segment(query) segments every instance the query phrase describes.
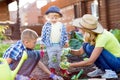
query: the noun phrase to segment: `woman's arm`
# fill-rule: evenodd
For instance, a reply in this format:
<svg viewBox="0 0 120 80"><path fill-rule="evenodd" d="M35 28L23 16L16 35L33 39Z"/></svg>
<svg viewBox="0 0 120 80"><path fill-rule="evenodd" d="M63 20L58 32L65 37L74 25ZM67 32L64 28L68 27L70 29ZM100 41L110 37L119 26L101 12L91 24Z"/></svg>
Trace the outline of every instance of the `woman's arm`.
<svg viewBox="0 0 120 80"><path fill-rule="evenodd" d="M80 66L78 67L88 66L94 64L94 63L101 53L103 49L102 47L97 47L96 49L95 47L89 59L85 61L78 62L72 63L70 63L70 67L76 67Z"/></svg>

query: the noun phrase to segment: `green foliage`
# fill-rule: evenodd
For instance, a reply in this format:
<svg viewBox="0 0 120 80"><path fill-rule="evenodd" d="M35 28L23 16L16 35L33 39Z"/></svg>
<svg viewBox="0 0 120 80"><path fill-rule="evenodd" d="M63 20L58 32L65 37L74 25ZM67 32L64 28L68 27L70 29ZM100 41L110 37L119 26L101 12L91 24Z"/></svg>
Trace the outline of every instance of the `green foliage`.
<svg viewBox="0 0 120 80"><path fill-rule="evenodd" d="M63 69L68 69L70 67L70 63L68 62L60 62L60 68Z"/></svg>
<svg viewBox="0 0 120 80"><path fill-rule="evenodd" d="M1 44L0 42L0 56L1 58L3 54L10 45L11 44Z"/></svg>
<svg viewBox="0 0 120 80"><path fill-rule="evenodd" d="M56 59L57 55L53 55L55 56L52 56L52 62L56 63L57 61L57 57Z"/></svg>
<svg viewBox="0 0 120 80"><path fill-rule="evenodd" d="M120 30L118 29L113 29L115 30L111 30L111 34L112 32L116 38L117 38L120 44Z"/></svg>
<svg viewBox="0 0 120 80"><path fill-rule="evenodd" d="M67 61L67 57L65 56L69 55L71 49L69 48L63 48L61 58L61 62L63 62Z"/></svg>
<svg viewBox="0 0 120 80"><path fill-rule="evenodd" d="M35 48L33 49L37 50L40 50L40 44L36 44Z"/></svg>
<svg viewBox="0 0 120 80"><path fill-rule="evenodd" d="M83 40L83 36L81 34L74 32L72 32L71 37L70 41L69 39L69 44L72 50L73 49L78 49L82 46Z"/></svg>
<svg viewBox="0 0 120 80"><path fill-rule="evenodd" d="M0 40L3 40L7 38L4 34L6 29L8 28L8 26L4 26L0 25Z"/></svg>

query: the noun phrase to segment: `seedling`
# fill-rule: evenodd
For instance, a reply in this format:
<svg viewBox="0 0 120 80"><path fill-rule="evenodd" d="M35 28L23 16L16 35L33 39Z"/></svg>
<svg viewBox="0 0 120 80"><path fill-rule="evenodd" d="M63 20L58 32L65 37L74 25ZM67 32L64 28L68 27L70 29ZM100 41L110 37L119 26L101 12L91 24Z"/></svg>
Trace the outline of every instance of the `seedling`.
<svg viewBox="0 0 120 80"><path fill-rule="evenodd" d="M72 75L74 76L70 79L73 80L78 80L82 73L83 73L83 69L81 69L77 75Z"/></svg>

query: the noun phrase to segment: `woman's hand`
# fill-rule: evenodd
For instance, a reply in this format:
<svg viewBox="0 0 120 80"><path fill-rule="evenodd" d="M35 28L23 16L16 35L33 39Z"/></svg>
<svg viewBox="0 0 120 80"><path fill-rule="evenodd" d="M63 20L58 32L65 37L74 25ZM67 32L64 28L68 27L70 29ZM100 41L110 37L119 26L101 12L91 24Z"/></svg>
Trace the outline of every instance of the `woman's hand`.
<svg viewBox="0 0 120 80"><path fill-rule="evenodd" d="M69 47L69 43L67 41L64 46L65 48Z"/></svg>

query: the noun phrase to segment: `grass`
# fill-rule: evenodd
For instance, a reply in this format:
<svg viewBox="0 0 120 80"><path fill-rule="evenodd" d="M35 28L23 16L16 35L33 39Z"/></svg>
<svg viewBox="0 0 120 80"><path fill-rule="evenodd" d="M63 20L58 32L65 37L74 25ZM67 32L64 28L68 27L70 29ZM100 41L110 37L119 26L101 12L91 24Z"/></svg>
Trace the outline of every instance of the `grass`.
<svg viewBox="0 0 120 80"><path fill-rule="evenodd" d="M36 44L35 48L33 49L36 50L40 50L40 44Z"/></svg>
<svg viewBox="0 0 120 80"><path fill-rule="evenodd" d="M1 58L3 54L10 45L11 44L4 44L0 43L0 56Z"/></svg>

